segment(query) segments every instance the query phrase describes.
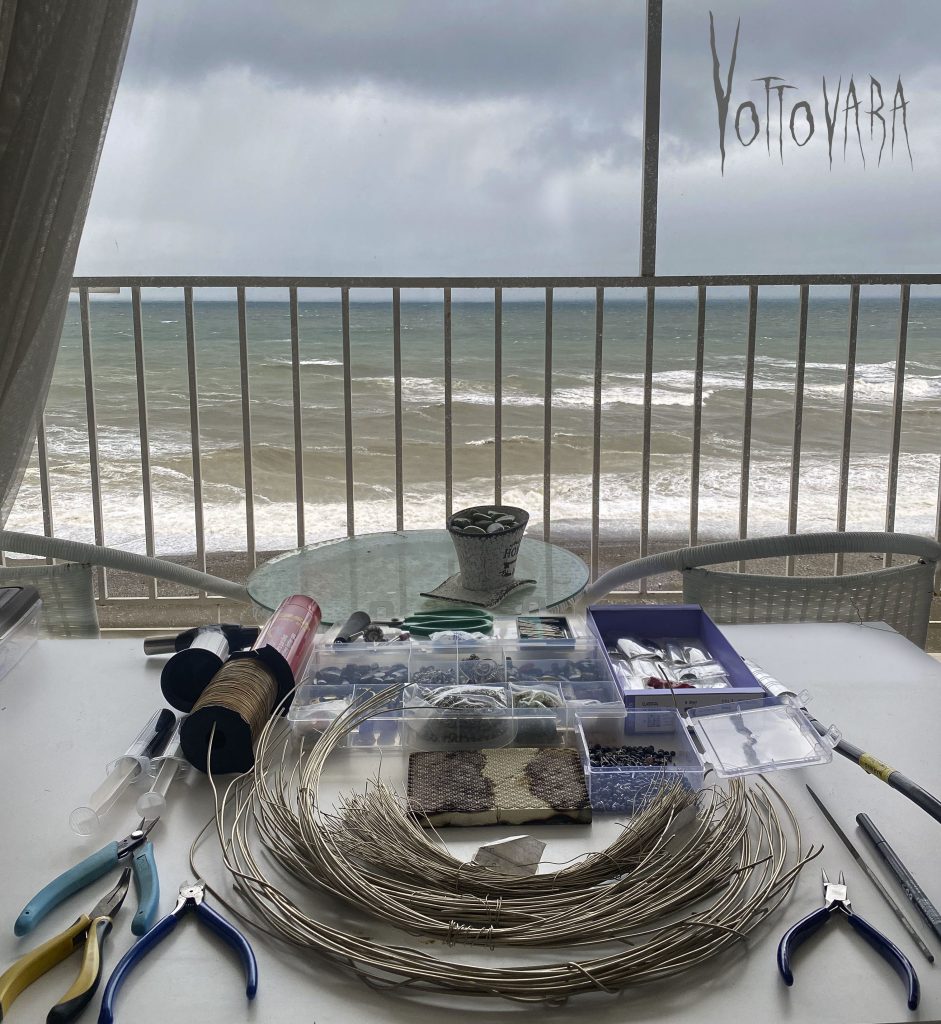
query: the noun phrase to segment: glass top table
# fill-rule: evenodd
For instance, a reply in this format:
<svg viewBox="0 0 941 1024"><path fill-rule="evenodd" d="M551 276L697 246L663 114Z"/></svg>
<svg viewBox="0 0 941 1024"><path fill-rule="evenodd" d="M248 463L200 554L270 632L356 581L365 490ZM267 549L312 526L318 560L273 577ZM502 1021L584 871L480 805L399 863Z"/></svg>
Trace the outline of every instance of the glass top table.
<svg viewBox="0 0 941 1024"><path fill-rule="evenodd" d="M454 606L452 602L420 596L422 591L430 591L458 571L457 558L449 534L442 529L379 533L313 544L281 555L258 567L249 577L246 588L253 602L265 610L273 611L284 598L293 594L308 594L320 604L325 623L342 622L355 610L366 611L374 620ZM580 557L556 545L525 537L521 544L515 572L517 579L534 578L536 583L516 588L498 605L490 609L493 614L517 615L562 604L582 591L588 580L588 567Z"/></svg>

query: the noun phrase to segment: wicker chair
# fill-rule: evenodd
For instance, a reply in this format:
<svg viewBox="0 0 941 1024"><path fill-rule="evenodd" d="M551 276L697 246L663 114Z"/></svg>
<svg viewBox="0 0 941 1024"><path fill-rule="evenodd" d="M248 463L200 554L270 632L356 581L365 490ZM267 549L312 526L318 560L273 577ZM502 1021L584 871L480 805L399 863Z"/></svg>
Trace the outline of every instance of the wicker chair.
<svg viewBox="0 0 941 1024"><path fill-rule="evenodd" d="M932 540L908 534L847 532L775 536L717 543L670 551L636 560L608 571L586 589L581 600L593 604L627 583L670 571L682 571L684 601L699 604L719 623L759 623L817 621L884 621L923 649L926 643L936 568L941 556L941 545ZM828 577L759 575L702 569L706 566L760 558L838 553L887 553L916 557L916 562L865 572Z"/></svg>
<svg viewBox="0 0 941 1024"><path fill-rule="evenodd" d="M241 602L250 603L245 588L229 581L167 561L117 549L10 531L0 531L0 551L66 560L64 564L33 566L0 567L0 586L34 586L43 600L42 628L45 635L63 637L97 637L99 632L92 577L94 567L99 566L156 578L202 590Z"/></svg>

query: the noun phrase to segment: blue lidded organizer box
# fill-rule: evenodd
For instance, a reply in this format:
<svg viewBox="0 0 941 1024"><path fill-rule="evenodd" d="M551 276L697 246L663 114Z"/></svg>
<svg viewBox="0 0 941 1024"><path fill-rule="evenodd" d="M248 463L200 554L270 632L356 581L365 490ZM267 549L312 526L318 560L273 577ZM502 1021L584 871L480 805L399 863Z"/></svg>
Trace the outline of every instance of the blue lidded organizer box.
<svg viewBox="0 0 941 1024"><path fill-rule="evenodd" d="M621 637L630 636L663 639L685 638L698 640L724 670L729 685L723 687L705 686L653 689L631 689L622 687L625 706L632 710L675 708L681 711L716 704L760 699L767 696L767 692L707 613L698 605L600 605L589 607L586 616L588 628L599 640L615 679L621 677L610 652Z"/></svg>

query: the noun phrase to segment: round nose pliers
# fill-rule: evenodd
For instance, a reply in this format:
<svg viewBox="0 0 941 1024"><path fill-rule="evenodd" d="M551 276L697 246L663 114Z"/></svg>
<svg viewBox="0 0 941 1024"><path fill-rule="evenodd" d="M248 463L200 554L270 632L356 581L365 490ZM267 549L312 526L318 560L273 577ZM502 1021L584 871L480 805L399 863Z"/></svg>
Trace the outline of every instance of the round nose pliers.
<svg viewBox="0 0 941 1024"><path fill-rule="evenodd" d="M791 956L804 941L821 928L838 912L844 916L852 927L895 971L906 985L908 1008L913 1011L917 1008L920 996L920 985L914 967L904 954L886 937L853 911L849 900L844 876L841 871L837 884L830 881L823 871L824 905L792 926L781 938L777 952L777 962L780 974L787 985L792 986L794 979L791 967Z"/></svg>
<svg viewBox="0 0 941 1024"><path fill-rule="evenodd" d="M181 918L191 911L212 931L217 935L239 955L246 978L246 994L249 999L254 998L257 990L257 962L252 948L245 937L224 918L204 902L205 885L200 879L193 883L187 882L180 886L178 899L173 911L162 919L130 948L114 969L107 983L103 994L98 1024L112 1024L114 1017L114 1000L128 974L137 963L174 929Z"/></svg>

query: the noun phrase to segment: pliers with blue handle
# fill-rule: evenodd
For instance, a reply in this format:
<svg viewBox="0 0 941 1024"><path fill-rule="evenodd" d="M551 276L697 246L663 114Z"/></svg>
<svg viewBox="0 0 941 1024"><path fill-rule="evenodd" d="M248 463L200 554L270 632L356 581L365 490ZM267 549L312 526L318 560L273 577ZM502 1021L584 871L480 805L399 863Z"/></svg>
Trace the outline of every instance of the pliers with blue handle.
<svg viewBox="0 0 941 1024"><path fill-rule="evenodd" d="M180 919L191 911L239 955L246 978L246 994L249 999L254 998L257 990L257 962L252 948L245 937L232 925L204 902L205 885L200 879L191 884L187 882L180 886L178 899L174 910L160 921L131 947L114 969L108 981L103 994L98 1024L111 1024L114 1020L114 1001L119 990L130 971L140 960L174 929Z"/></svg>
<svg viewBox="0 0 941 1024"><path fill-rule="evenodd" d="M138 828L122 839L110 843L60 875L47 885L29 901L16 920L14 927L15 935L22 936L29 933L56 907L69 897L104 875L115 866L124 865L130 860L138 901L138 909L133 919L131 929L133 934L142 935L153 925L159 902L159 882L152 844L147 837L159 818L143 819Z"/></svg>
<svg viewBox="0 0 941 1024"><path fill-rule="evenodd" d="M790 986L794 980L790 964L791 956L804 941L826 924L837 910L843 914L854 929L896 972L906 985L908 1009L913 1010L917 1008L920 996L920 985L914 967L904 954L886 937L853 911L849 900L844 876L841 871L837 884L831 882L823 871L824 906L793 925L784 935L780 941L777 952L778 968L786 984Z"/></svg>

